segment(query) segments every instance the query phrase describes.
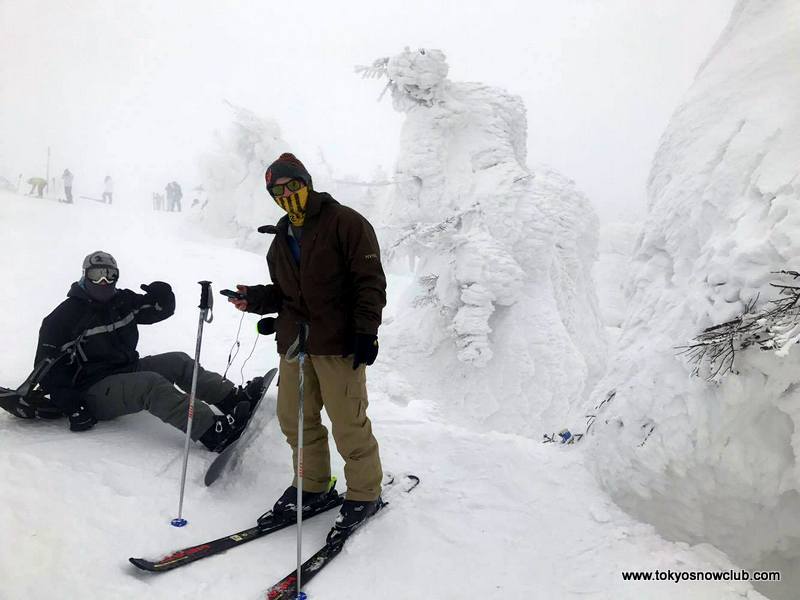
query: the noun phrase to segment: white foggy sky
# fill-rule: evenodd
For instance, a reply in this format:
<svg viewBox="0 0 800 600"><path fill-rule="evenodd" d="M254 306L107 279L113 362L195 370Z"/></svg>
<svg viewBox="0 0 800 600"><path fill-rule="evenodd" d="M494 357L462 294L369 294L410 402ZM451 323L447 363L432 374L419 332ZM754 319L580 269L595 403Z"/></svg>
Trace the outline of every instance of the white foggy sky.
<svg viewBox="0 0 800 600"><path fill-rule="evenodd" d="M116 177L119 195L147 203L150 192L177 178L185 187L198 182L194 161L211 143L212 132L230 120L223 98L275 119L298 157L313 165L319 147L337 172L369 177L377 163L391 170L396 153L401 116L393 111L389 98L376 102L384 83L357 78L352 67L401 51L405 46L439 48L447 54L452 80L482 81L522 95L528 109L529 165L544 161L575 180L606 220L644 209L645 180L658 139L728 17L735 0L563 0L428 2L413 0L382 5L376 2L209 2L0 0L0 174L12 179L44 173L47 146L52 146L51 177L69 167L76 175L77 193L99 195L105 173Z"/></svg>

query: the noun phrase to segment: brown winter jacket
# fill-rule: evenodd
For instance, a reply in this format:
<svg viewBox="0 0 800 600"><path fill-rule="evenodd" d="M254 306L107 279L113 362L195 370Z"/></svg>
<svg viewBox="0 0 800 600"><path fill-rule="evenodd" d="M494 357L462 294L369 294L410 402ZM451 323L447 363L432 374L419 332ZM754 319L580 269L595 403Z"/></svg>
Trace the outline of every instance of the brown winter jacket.
<svg viewBox="0 0 800 600"><path fill-rule="evenodd" d="M278 312L276 327L276 339L279 353L285 354L297 335L299 320L309 323L308 353L316 355L348 355L353 353L354 333L377 335L382 310L386 303L386 281L380 259L380 250L374 230L368 221L356 211L340 204L328 194L311 190L309 195L300 243L301 255L299 268L291 252L288 240L288 215L277 222L277 232L267 253L267 261L272 284L247 287L248 312L263 314Z"/></svg>

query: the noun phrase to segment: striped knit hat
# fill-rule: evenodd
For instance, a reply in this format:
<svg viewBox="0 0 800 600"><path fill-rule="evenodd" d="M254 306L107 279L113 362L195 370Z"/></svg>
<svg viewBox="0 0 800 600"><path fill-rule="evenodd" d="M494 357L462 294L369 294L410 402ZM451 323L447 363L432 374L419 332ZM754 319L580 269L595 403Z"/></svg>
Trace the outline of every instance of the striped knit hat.
<svg viewBox="0 0 800 600"><path fill-rule="evenodd" d="M276 181L281 178L286 177L299 179L305 182L313 190L312 179L302 162L290 153L283 153L268 167L265 173L265 181L267 189Z"/></svg>

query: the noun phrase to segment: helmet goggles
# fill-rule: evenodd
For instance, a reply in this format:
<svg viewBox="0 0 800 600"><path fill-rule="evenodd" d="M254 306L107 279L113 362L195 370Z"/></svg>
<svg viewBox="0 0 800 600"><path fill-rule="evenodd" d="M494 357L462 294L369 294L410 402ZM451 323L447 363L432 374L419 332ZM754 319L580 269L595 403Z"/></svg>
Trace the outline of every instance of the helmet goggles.
<svg viewBox="0 0 800 600"><path fill-rule="evenodd" d="M117 268L109 266L91 266L84 270L85 278L95 284L101 284L112 285L116 283L119 277L119 271Z"/></svg>

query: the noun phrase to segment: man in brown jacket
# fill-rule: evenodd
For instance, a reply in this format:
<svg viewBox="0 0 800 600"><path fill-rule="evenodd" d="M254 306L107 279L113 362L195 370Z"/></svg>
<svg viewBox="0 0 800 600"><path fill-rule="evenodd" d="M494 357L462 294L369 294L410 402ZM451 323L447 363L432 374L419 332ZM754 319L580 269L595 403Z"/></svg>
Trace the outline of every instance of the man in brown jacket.
<svg viewBox="0 0 800 600"><path fill-rule="evenodd" d="M281 361L277 412L281 428L293 452L296 471L299 393L299 364L291 356L290 347L297 338L299 322L309 324L306 365L304 371L304 438L303 511L312 509L328 500L331 474L327 430L320 420L323 407L330 418L336 447L345 461L346 497L331 535L351 531L380 508L382 471L378 445L366 412L368 405L365 366L373 364L378 352L377 333L386 299L386 281L380 259L380 248L373 228L363 216L333 199L329 194L314 191L311 175L293 154L284 153L265 172L267 191L287 214L277 222L277 232L267 253L271 285L237 286L245 299L230 299L239 310L260 314L277 313L276 339ZM296 510L297 473L292 484L274 505L272 513L289 515Z"/></svg>

